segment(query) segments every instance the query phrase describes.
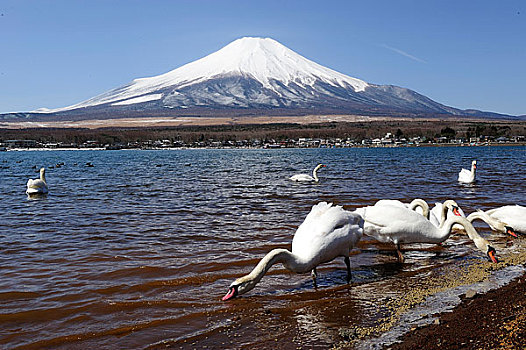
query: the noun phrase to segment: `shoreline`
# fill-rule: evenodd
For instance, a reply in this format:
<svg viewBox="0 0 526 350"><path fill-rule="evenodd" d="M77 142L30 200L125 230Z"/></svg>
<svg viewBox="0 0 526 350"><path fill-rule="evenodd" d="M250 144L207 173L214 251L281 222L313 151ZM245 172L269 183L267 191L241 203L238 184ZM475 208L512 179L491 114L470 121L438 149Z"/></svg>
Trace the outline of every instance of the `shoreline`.
<svg viewBox="0 0 526 350"><path fill-rule="evenodd" d="M385 349L396 350L406 350L419 348L432 349L518 349L526 345L526 272L520 277L497 289L489 291L483 294L469 295L464 295L462 302L450 312L441 313L433 324L414 329L400 338L400 342L387 347Z"/></svg>
<svg viewBox="0 0 526 350"><path fill-rule="evenodd" d="M79 148L47 148L43 147L31 148L8 148L4 152L44 151L125 151L134 150L141 151L184 150L201 150L205 149L222 150L265 150L288 149L334 149L357 148L383 149L386 148L401 148L454 147L517 147L526 146L526 142L514 142L512 143L490 143L477 145L461 144L425 144L413 145L391 146L373 146L359 145L339 147L175 147L153 148L122 148L114 149L103 147L89 148L85 147Z"/></svg>

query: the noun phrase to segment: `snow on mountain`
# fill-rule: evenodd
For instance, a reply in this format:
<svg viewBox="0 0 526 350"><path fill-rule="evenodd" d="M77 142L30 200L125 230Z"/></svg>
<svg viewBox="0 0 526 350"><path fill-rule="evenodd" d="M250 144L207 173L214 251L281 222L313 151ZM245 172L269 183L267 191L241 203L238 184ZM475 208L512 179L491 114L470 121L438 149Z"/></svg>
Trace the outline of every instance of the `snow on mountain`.
<svg viewBox="0 0 526 350"><path fill-rule="evenodd" d="M149 94L171 87L176 90L217 78L239 76L251 78L260 83L265 88L280 94L279 90L273 82L277 81L287 86L293 83L303 88L308 86L312 87L316 81L320 81L335 87L350 88L357 92L362 91L369 85L365 82L340 73L320 65L305 58L276 41L270 38L260 38L246 37L234 41L221 49L205 57L164 74L147 78L134 79L131 83L72 106L54 109L39 109L38 112L45 113L57 112L110 103L117 105L137 103L147 101L134 98Z"/></svg>
<svg viewBox="0 0 526 350"><path fill-rule="evenodd" d="M305 58L272 39L247 37L234 41L214 53L161 75L133 80L127 84L72 106L54 109L42 108L33 112L37 117L57 114L62 118L104 118L120 116L152 116L182 114L200 115L204 112L214 116L222 113L277 114L341 113L371 115L477 115L478 111L463 111L443 105L409 89L390 85L375 85L346 75L320 65ZM32 113L9 114L3 118L31 117Z"/></svg>

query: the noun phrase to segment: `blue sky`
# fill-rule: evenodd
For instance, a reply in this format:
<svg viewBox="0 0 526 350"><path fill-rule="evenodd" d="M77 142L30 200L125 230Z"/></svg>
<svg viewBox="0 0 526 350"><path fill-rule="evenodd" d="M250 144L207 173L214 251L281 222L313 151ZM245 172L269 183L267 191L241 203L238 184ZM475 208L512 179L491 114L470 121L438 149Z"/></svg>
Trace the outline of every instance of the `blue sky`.
<svg viewBox="0 0 526 350"><path fill-rule="evenodd" d="M462 109L469 108L517 115L526 114L526 0L464 1L460 0L335 1L254 1L156 0L144 1L124 0L48 1L0 0L0 112L27 111L42 107L55 108L74 104L124 84L136 78L158 75L200 58L243 36L271 37L311 60L348 75L376 84L392 84L412 89L441 103Z"/></svg>

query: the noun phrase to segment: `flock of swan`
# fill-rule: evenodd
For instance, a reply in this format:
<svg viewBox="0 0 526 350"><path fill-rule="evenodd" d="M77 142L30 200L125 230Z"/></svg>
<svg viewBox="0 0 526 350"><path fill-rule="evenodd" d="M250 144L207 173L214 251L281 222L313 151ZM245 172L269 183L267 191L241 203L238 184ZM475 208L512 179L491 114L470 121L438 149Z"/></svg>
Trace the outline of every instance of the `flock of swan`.
<svg viewBox="0 0 526 350"><path fill-rule="evenodd" d="M323 202L314 205L302 224L298 228L293 238L291 251L284 249L275 249L266 254L249 274L239 278L230 284L228 291L222 300L226 301L252 290L274 264L282 263L286 269L296 273L310 272L316 287L316 266L328 262L338 257L343 257L347 268L347 282L351 280L350 252L364 235L374 238L379 241L393 243L396 247L399 262L403 262L404 258L400 248L400 244L419 243L441 244L450 236L454 226L462 228L478 249L488 256L493 263L498 262L495 249L482 237L477 232L472 223L475 220L482 220L493 230L517 238L517 231L526 235L526 207L518 205L510 205L486 211L477 210L466 217L463 211L454 200L447 200L443 203L438 203L431 209L423 199L416 199L408 204L395 200L381 200L371 206L358 208L354 211L348 211L331 203ZM301 182L320 182L316 172L326 165L318 164L311 175L303 174L291 176L289 180ZM464 169L459 173L458 181L462 183L471 183L475 180L476 161L473 161L471 171Z"/></svg>
<svg viewBox="0 0 526 350"><path fill-rule="evenodd" d="M454 226L462 228L478 249L487 255L491 261L497 262L496 252L489 242L478 234L472 224L473 220L482 220L494 231L507 234L516 238L518 232L526 234L526 207L518 205L510 205L486 211L477 210L466 217L463 211L454 200L447 200L443 203L436 203L431 209L423 199L415 199L410 203L403 203L397 200L380 200L373 205L359 208L351 212L331 203L321 202L314 205L302 224L298 228L292 240L292 250L274 249L267 254L248 275L238 278L230 285L227 294L221 299L225 301L252 290L273 264L281 263L289 270L296 273L310 272L316 287L316 266L331 261L337 257L343 257L347 268L347 282L351 280L350 252L364 235L374 238L381 242L386 242L395 244L399 263L405 260L400 248L400 244L421 243L440 244L450 236ZM26 192L29 196L48 194L48 188L45 176L45 168L41 168L39 179L28 179ZM327 165L318 164L313 171L312 175L300 174L292 176L290 180L300 182L320 182L316 172ZM477 161L473 161L471 171L464 169L459 173L459 182L466 183L474 182Z"/></svg>

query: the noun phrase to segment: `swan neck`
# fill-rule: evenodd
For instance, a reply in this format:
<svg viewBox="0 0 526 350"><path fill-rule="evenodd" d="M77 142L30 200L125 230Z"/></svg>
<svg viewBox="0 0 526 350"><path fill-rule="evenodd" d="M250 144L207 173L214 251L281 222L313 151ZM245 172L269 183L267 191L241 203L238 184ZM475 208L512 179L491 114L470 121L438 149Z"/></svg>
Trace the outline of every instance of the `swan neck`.
<svg viewBox="0 0 526 350"><path fill-rule="evenodd" d="M468 236L474 243L478 249L485 253L487 253L489 243L485 239L480 236L471 223L464 217L455 216L450 218L446 221L443 229L448 229L446 230L451 231L452 226L455 224L459 224L463 226Z"/></svg>
<svg viewBox="0 0 526 350"><path fill-rule="evenodd" d="M467 218L468 221L472 223L474 220L478 219L483 221L487 224L489 225L492 230L497 230L497 231L501 230L505 231L505 228L501 222L493 218L484 212L482 211L478 211L471 213Z"/></svg>
<svg viewBox="0 0 526 350"><path fill-rule="evenodd" d="M316 167L313 171L313 177L317 183L319 180L319 179L317 175L317 170L318 172L319 167Z"/></svg>
<svg viewBox="0 0 526 350"><path fill-rule="evenodd" d="M41 181L46 182L45 174L45 170L43 168L40 172L40 180L43 180Z"/></svg>
<svg viewBox="0 0 526 350"><path fill-rule="evenodd" d="M275 264L279 263L283 263L287 269L294 271L297 264L296 257L289 251L285 249L274 249L265 255L256 266L246 277L248 279L254 281L254 283L258 283L261 279L271 267Z"/></svg>
<svg viewBox="0 0 526 350"><path fill-rule="evenodd" d="M422 215L426 218L429 219L429 205L424 200L420 199L414 199L410 204L409 208L414 211L416 207L421 207L422 211Z"/></svg>

